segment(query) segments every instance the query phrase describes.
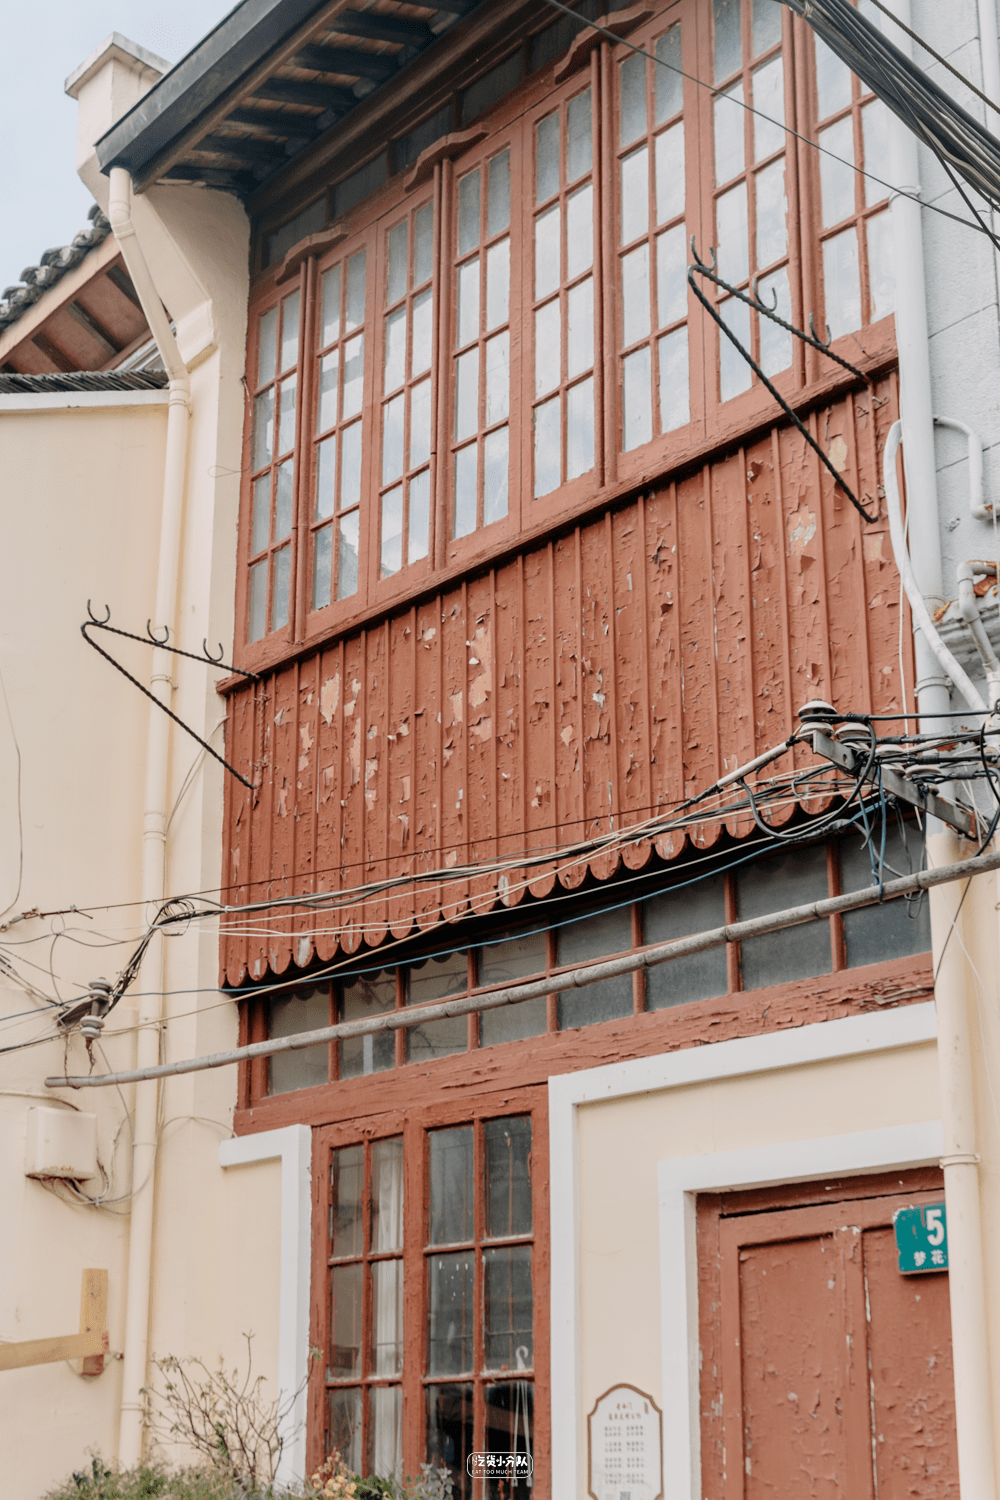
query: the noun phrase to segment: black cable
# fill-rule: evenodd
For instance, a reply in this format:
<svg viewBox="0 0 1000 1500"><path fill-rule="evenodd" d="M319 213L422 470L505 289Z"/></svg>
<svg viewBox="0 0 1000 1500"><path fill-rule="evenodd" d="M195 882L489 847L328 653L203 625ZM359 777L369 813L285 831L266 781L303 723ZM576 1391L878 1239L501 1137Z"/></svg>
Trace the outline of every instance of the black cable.
<svg viewBox="0 0 1000 1500"><path fill-rule="evenodd" d="M997 790L994 775L986 760L985 751L985 741L986 721L984 718L979 737L979 752L989 786L997 804L995 812L986 835L977 851L977 855L981 854L990 843L1000 821L1000 794Z"/></svg>
<svg viewBox="0 0 1000 1500"><path fill-rule="evenodd" d="M990 108L1000 114L1000 106L979 89L963 74L951 64L919 35L908 26L885 5L879 0L869 0L870 4L889 18L893 24L906 34Z"/></svg>

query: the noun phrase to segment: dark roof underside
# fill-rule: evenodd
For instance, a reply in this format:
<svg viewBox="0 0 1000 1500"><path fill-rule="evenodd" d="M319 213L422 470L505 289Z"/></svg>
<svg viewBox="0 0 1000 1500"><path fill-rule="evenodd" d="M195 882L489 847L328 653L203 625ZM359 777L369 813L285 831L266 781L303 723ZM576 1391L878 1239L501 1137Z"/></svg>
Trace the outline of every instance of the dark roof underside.
<svg viewBox="0 0 1000 1500"><path fill-rule="evenodd" d="M342 0L245 0L96 144L100 170L126 167L140 191L154 181L195 182L232 191L246 198L322 135L339 124L366 97L392 79L454 24L486 0L433 0L426 4L379 0L363 11Z"/></svg>

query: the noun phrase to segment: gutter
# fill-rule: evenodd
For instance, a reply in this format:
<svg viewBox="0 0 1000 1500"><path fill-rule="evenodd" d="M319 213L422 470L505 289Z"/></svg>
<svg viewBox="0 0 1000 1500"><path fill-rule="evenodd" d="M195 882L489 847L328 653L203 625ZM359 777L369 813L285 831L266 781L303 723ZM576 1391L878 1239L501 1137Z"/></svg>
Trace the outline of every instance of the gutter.
<svg viewBox="0 0 1000 1500"><path fill-rule="evenodd" d="M108 217L168 376L168 414L154 623L157 629L167 626L175 634L191 406L191 380L137 237L131 214L132 183L127 171L117 166L111 170ZM133 1136L132 1183L120 1428L118 1459L125 1468L137 1464L143 1455L153 1239L159 1090L153 1081L136 1090ZM159 706L168 707L173 687L169 654L154 648L149 689L157 701L150 704L142 842L142 901L159 904L165 895L166 827L169 787L170 721ZM137 1033L137 1064L148 1068L158 1060L161 1037L164 950L161 935L148 946L140 974L141 997Z"/></svg>

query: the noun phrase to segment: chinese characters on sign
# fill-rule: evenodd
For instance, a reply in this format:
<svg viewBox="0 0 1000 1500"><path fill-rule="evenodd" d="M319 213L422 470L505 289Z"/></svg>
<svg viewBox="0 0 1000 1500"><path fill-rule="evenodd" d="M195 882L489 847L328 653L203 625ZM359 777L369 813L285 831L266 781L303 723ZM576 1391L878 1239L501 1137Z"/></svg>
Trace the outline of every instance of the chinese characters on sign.
<svg viewBox="0 0 1000 1500"><path fill-rule="evenodd" d="M532 1475L532 1457L526 1453L481 1452L467 1455L467 1473L473 1477L480 1477L526 1479Z"/></svg>
<svg viewBox="0 0 1000 1500"><path fill-rule="evenodd" d="M593 1500L658 1500L662 1493L662 1420L660 1411L652 1397L632 1386L623 1384L614 1387L599 1398L588 1418L589 1493Z"/></svg>
<svg viewBox="0 0 1000 1500"><path fill-rule="evenodd" d="M941 1271L947 1269L948 1259L946 1209L944 1203L898 1209L893 1217L899 1270L904 1275Z"/></svg>

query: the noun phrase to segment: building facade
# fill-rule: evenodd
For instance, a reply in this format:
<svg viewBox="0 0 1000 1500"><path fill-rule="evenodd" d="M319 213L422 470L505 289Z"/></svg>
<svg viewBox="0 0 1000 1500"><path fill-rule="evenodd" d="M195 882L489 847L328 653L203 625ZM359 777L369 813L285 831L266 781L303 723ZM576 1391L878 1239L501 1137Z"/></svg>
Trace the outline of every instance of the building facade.
<svg viewBox="0 0 1000 1500"><path fill-rule="evenodd" d="M459 1496L781 1495L910 1492L977 1495L996 1436L992 1386L956 1417L956 1387L999 1350L996 1271L900 1275L892 1228L897 1209L952 1204L955 1165L973 1174L980 1250L995 1226L995 878L841 913L569 986L585 965L850 892L976 851L885 797L861 810L796 735L810 701L900 727L927 685L891 539L883 453L902 418L908 499L930 482L942 589L923 586L953 652L980 677L972 636L951 597L955 561L988 555L990 525L968 507L969 456L947 434L921 476L915 347L933 379L934 409L996 442L997 275L989 243L934 212L955 199L920 157L925 294L898 242L899 126L873 94L778 0L695 0L565 13L545 5L273 4L236 10L170 72L117 37L78 71L81 173L108 217L169 379L154 420L166 478L118 479L144 521L142 602L113 596L114 617L169 623L178 646L232 641L231 666L154 658L153 688L183 723L167 726L101 661L83 657L89 724L118 692L148 757L129 789L101 777L93 811L116 831L93 869L76 825L66 906L131 905L116 972L148 920L149 901L192 893L188 928L151 944L132 999L110 1012L106 1071L187 1059L357 1021L370 1029L200 1073L44 1097L101 1110L97 1135L127 1177L128 1238L101 1196L52 1206L10 1151L26 1236L63 1240L85 1215L93 1264L109 1264L110 1348L125 1355L94 1382L42 1365L24 1380L23 1423L58 1386L66 1445L23 1466L24 1500L76 1459L89 1421L105 1454L135 1460L143 1396L164 1354L231 1360L250 1321L263 1368L287 1402L282 1476L302 1476L336 1447L358 1474L413 1475L425 1461L448 1469ZM82 1037L52 1032L11 1060L28 1093L89 1066ZM975 81L987 56L970 3L945 45L939 20L915 5L912 23ZM51 851L26 855L25 936L42 941ZM78 420L0 407L21 470L35 425ZM952 1099L936 1016L969 1056L969 1089ZM24 1266L11 1323L39 1325L36 1274ZM472 1473L484 1452L531 1462L531 1480ZM723 777L784 746L751 798ZM31 316L62 317L70 289L52 286ZM491 1008L489 993L535 981L534 998ZM115 578L127 551L109 516L104 524ZM423 1020L419 1006L468 1001Z"/></svg>

